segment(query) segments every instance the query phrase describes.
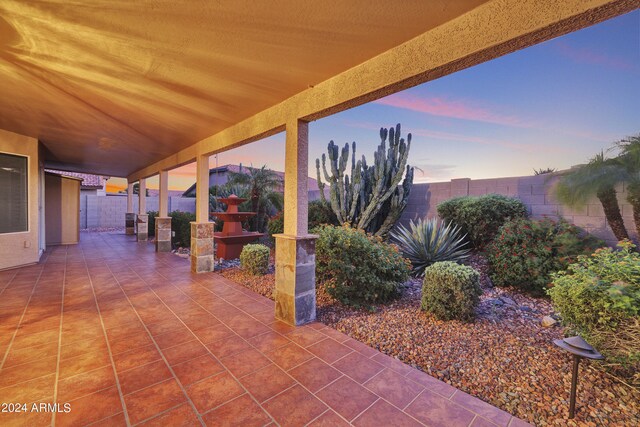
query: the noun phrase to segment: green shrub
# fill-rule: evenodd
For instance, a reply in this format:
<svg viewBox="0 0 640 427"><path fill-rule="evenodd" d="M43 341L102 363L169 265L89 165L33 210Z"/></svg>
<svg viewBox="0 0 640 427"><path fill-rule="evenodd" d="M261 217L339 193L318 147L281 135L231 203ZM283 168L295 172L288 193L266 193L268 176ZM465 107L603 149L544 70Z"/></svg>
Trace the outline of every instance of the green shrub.
<svg viewBox="0 0 640 427"><path fill-rule="evenodd" d="M159 211L149 211L147 212L148 216L148 236L155 236L155 218L159 215Z"/></svg>
<svg viewBox="0 0 640 427"><path fill-rule="evenodd" d="M248 244L243 247L240 257L241 268L251 274L256 275L263 275L267 273L269 264L270 250L267 246L260 244Z"/></svg>
<svg viewBox="0 0 640 427"><path fill-rule="evenodd" d="M449 261L437 262L425 269L422 291L422 309L432 313L441 320L450 320L455 319L465 321L471 321L475 316L475 308L479 302L479 297L482 293L479 282L480 274L472 268Z"/></svg>
<svg viewBox="0 0 640 427"><path fill-rule="evenodd" d="M313 229L323 224L334 225L339 225L335 214L329 205L321 200L310 201L308 207L308 226L309 230ZM284 232L284 219L283 212L280 212L270 219L268 225L268 231L270 235L276 234L280 234Z"/></svg>
<svg viewBox="0 0 640 427"><path fill-rule="evenodd" d="M177 211L173 211L168 215L172 218L171 222L172 232L175 233L172 242L174 246L186 247L189 248L191 243L191 225L190 223L196 220L195 214L187 212Z"/></svg>
<svg viewBox="0 0 640 427"><path fill-rule="evenodd" d="M591 344L606 356L610 364L618 364L624 375L637 376L631 380L640 385L640 255L632 249L636 246L627 241L619 243L620 250L605 248L598 249L590 256L579 256L577 262L570 265L566 271L553 274L553 287L548 290L555 308L560 312L563 322L579 333Z"/></svg>
<svg viewBox="0 0 640 427"><path fill-rule="evenodd" d="M551 282L551 273L563 270L580 255L590 253L598 247L602 246L602 242L591 236L583 236L579 229L563 220L557 222L547 219L540 221L522 219L510 220L502 226L493 242L487 246L487 257L490 269L489 275L496 286L513 286L534 294L543 295Z"/></svg>
<svg viewBox="0 0 640 427"><path fill-rule="evenodd" d="M413 264L412 274L416 277L422 277L426 267L436 262L445 261L459 262L468 257L470 250L465 248L467 243L458 226L444 223L436 218L425 220L421 219L416 223L410 221L409 230L401 224L391 233L391 237L397 242L403 255Z"/></svg>
<svg viewBox="0 0 640 427"><path fill-rule="evenodd" d="M368 235L363 231L346 226L335 226L323 225L314 230L320 235L316 242L316 271L319 282L324 282L327 292L332 296L343 303L356 306L389 301L398 295L400 285L407 280L410 269L410 263L402 257L396 246L385 243L379 238Z"/></svg>
<svg viewBox="0 0 640 427"><path fill-rule="evenodd" d="M478 197L467 196L450 199L437 206L438 215L446 222L458 225L467 236L474 248L483 249L494 237L500 228L508 219L527 218L527 210L524 204L517 199L496 194L490 194Z"/></svg>

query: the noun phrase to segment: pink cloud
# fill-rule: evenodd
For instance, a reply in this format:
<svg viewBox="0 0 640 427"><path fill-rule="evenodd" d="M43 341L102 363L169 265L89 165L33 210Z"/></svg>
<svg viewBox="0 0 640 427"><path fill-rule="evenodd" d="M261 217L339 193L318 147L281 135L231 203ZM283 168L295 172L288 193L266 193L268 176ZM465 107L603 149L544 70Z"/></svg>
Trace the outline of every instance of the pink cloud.
<svg viewBox="0 0 640 427"><path fill-rule="evenodd" d="M637 65L622 58L618 58L586 48L579 48L573 47L567 43L562 41L557 41L554 45L555 50L563 56L572 60L575 62L599 65L618 70L623 70L632 71L638 69Z"/></svg>
<svg viewBox="0 0 640 427"><path fill-rule="evenodd" d="M467 120L478 121L516 127L531 127L532 124L514 116L497 113L492 111L488 108L477 103L466 100L452 100L442 97L416 96L405 93L398 93L376 101L374 103L415 111L432 115Z"/></svg>

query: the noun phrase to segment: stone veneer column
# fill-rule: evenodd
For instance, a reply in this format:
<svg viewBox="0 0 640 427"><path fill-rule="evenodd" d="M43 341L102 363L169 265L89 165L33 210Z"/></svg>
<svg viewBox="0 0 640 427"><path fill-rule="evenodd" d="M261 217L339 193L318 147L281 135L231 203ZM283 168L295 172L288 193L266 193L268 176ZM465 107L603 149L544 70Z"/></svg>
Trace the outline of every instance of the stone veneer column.
<svg viewBox="0 0 640 427"><path fill-rule="evenodd" d="M171 217L156 217L155 222L155 244L156 252L170 252L172 248L171 239Z"/></svg>
<svg viewBox="0 0 640 427"><path fill-rule="evenodd" d="M135 235L135 227L136 215L133 210L133 184L128 184L127 189L127 208L125 216L125 235Z"/></svg>
<svg viewBox="0 0 640 427"><path fill-rule="evenodd" d="M210 272L214 270L214 247L213 236L215 223L213 222L200 223L196 222L191 222L191 271L197 273Z"/></svg>
<svg viewBox="0 0 640 427"><path fill-rule="evenodd" d="M292 325L300 325L314 321L316 316L315 265L315 240L318 235L294 236L282 234L274 235L276 242L276 254L275 259L276 265L275 274L276 286L274 297L276 302L275 313L276 318Z"/></svg>

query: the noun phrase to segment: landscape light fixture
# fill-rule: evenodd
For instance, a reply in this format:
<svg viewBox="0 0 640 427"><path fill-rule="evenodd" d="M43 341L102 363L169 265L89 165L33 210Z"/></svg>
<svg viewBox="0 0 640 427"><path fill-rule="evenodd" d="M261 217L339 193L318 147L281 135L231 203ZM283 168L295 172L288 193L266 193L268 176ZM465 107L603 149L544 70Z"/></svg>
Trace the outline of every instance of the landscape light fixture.
<svg viewBox="0 0 640 427"><path fill-rule="evenodd" d="M575 404L576 398L577 380L579 367L579 363L582 358L595 359L604 359L604 357L598 352L581 337L578 336L553 341L555 345L573 354L573 367L571 389L569 415L569 419L573 419L575 414Z"/></svg>

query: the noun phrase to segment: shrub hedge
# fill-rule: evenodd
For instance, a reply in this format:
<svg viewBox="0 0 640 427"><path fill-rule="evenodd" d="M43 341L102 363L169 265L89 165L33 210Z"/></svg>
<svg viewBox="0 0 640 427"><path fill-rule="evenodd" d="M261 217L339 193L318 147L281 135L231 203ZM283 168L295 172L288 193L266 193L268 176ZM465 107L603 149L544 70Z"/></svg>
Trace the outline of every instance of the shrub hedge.
<svg viewBox="0 0 640 427"><path fill-rule="evenodd" d="M467 196L450 199L437 206L438 215L446 222L458 225L461 229L463 234L466 234L473 247L477 249L483 249L494 237L500 228L508 219L527 218L527 207L519 200L514 198L495 194L481 196Z"/></svg>
<svg viewBox="0 0 640 427"><path fill-rule="evenodd" d="M479 302L479 297L482 293L479 282L480 274L472 268L449 261L435 263L425 269L422 291L422 309L431 313L441 320L455 320L469 321L475 318L475 308Z"/></svg>
<svg viewBox="0 0 640 427"><path fill-rule="evenodd" d="M549 219L541 220L514 219L507 222L502 226L493 242L487 246L486 251L490 269L489 274L495 286L513 286L534 294L543 295L551 282L551 273L563 270L580 255L590 253L597 248L602 246L603 242L589 235L583 235L578 228L563 220L556 222Z"/></svg>
<svg viewBox="0 0 640 427"><path fill-rule="evenodd" d="M308 227L310 230L324 224L333 225L339 225L335 214L329 205L321 200L310 201L308 207ZM270 235L276 234L280 234L284 232L284 220L283 213L281 212L270 219L268 225L268 231Z"/></svg>
<svg viewBox="0 0 640 427"><path fill-rule="evenodd" d="M246 244L243 248L240 255L240 260L241 268L251 274L256 275L262 275L267 273L269 262L270 250L267 246L260 244Z"/></svg>
<svg viewBox="0 0 640 427"><path fill-rule="evenodd" d="M357 306L388 301L397 296L399 292L399 286L407 280L411 265L409 261L404 259L395 245L385 243L379 238L368 235L363 231L346 226L337 226L323 225L314 230L320 235L316 242L316 272L318 280L324 283L328 293L338 300L346 304Z"/></svg>
<svg viewBox="0 0 640 427"><path fill-rule="evenodd" d="M187 212L177 211L173 211L168 215L172 218L171 223L172 230L175 234L172 240L173 246L190 247L191 239L191 225L190 223L196 220L195 214Z"/></svg>
<svg viewBox="0 0 640 427"><path fill-rule="evenodd" d="M148 237L155 236L155 220L159 213L158 211L149 211L147 212L148 216Z"/></svg>

